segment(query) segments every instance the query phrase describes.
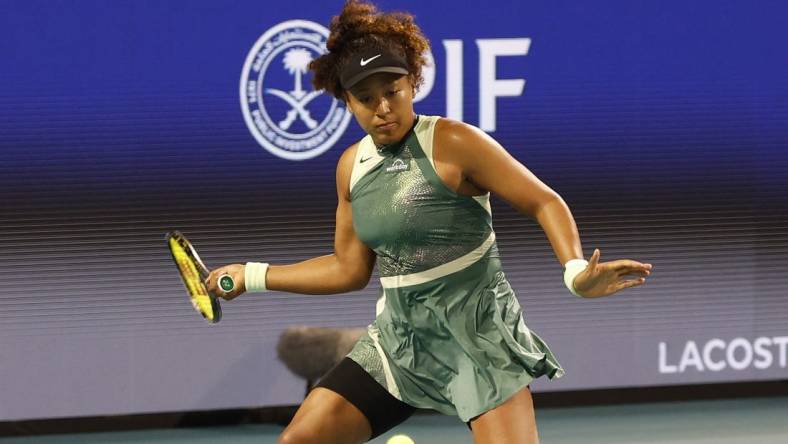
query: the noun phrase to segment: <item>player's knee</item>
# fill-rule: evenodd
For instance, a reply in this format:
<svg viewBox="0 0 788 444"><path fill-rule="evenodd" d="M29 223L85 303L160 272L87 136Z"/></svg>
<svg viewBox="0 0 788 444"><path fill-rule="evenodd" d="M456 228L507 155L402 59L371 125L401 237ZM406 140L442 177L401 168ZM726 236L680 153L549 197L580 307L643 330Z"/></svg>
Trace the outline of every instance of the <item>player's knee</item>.
<svg viewBox="0 0 788 444"><path fill-rule="evenodd" d="M315 444L320 442L316 434L306 429L301 428L292 429L288 428L281 433L278 438L277 444Z"/></svg>

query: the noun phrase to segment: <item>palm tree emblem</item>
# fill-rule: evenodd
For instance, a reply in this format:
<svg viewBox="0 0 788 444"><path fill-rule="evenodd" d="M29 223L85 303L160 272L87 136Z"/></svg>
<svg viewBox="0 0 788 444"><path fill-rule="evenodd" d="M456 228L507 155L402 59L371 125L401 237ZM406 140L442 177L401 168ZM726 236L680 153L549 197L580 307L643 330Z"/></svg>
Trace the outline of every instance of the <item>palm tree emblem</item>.
<svg viewBox="0 0 788 444"><path fill-rule="evenodd" d="M284 66L290 75L294 75L294 89L288 92L271 88L266 89L265 92L280 98L287 102L291 107L284 120L280 121L278 125L282 130L287 130L292 124L297 116L299 117L309 129L313 129L317 126L317 122L311 118L310 114L306 107L314 98L320 95L323 91L314 91L307 93L302 86L302 77L308 70L308 66L312 59L310 52L303 48L295 48L286 52L283 61Z"/></svg>
<svg viewBox="0 0 788 444"><path fill-rule="evenodd" d="M302 48L290 49L285 55L283 62L286 70L292 75L295 75L295 83L294 90L291 91L291 95L297 99L301 99L305 94L302 88L302 75L307 73L309 63L311 62L312 58L308 50Z"/></svg>

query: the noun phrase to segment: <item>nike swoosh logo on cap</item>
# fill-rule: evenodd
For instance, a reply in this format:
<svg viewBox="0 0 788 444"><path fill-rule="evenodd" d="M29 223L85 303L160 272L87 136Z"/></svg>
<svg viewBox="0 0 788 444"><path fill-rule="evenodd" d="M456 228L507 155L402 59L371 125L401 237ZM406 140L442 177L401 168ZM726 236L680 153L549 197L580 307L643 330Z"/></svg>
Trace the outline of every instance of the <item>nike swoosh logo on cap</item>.
<svg viewBox="0 0 788 444"><path fill-rule="evenodd" d="M362 58L360 62L360 66L365 66L369 63L382 55L383 54L377 54L379 55L374 56L369 59L365 60Z"/></svg>

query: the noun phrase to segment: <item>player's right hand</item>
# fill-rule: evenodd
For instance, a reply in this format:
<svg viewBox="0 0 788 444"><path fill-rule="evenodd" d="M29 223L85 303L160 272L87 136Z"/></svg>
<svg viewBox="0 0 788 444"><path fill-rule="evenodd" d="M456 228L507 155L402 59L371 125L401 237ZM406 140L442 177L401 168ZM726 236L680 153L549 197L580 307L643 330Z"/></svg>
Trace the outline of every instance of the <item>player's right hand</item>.
<svg viewBox="0 0 788 444"><path fill-rule="evenodd" d="M245 264L231 264L212 270L204 282L209 293L217 297L220 297L226 300L231 300L239 296L245 292ZM234 280L234 286L231 291L226 291L219 287L219 278L224 275L228 275Z"/></svg>

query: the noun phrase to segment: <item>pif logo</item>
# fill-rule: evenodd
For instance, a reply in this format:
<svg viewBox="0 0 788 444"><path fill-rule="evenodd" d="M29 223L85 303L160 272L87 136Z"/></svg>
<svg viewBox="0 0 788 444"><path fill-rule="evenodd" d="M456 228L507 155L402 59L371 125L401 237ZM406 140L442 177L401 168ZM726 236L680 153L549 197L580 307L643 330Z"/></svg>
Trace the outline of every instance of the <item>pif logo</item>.
<svg viewBox="0 0 788 444"><path fill-rule="evenodd" d="M312 90L308 77L308 64L316 57L326 52L325 43L330 32L322 25L306 20L289 20L268 29L256 42L246 58L240 82L240 98L243 115L248 128L260 145L276 156L290 160L303 160L315 157L330 149L347 128L351 116L342 102L323 92Z"/></svg>

